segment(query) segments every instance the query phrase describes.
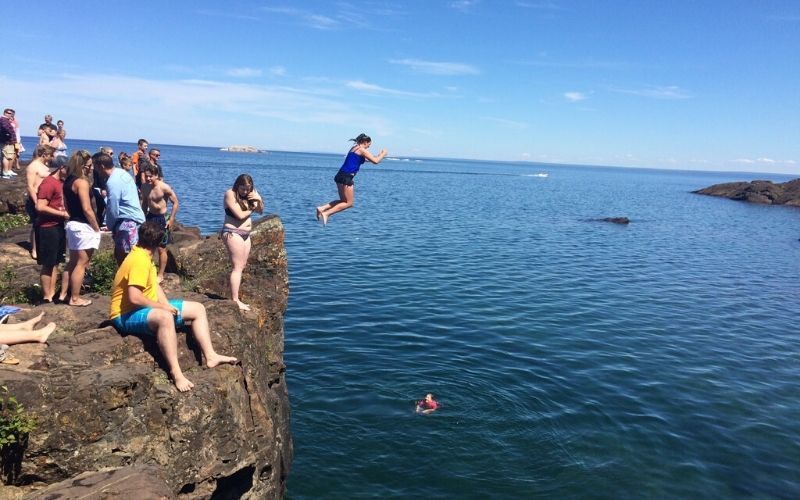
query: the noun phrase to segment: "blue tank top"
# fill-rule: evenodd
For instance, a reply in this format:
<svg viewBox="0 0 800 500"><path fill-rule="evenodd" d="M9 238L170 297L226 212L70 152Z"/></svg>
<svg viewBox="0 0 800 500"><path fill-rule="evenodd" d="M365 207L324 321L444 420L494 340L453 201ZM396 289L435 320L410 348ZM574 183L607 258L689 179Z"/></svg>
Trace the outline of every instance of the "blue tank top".
<svg viewBox="0 0 800 500"><path fill-rule="evenodd" d="M353 151L349 151L345 159L343 164L340 169L339 172L346 174L356 174L359 170L361 165L365 162L365 158L363 156L359 155Z"/></svg>

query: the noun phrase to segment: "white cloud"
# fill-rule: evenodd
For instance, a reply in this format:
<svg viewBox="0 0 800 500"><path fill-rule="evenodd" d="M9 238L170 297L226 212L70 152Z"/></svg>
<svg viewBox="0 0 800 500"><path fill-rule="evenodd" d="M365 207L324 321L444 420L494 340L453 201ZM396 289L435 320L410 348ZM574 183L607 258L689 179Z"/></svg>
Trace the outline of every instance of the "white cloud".
<svg viewBox="0 0 800 500"><path fill-rule="evenodd" d="M434 97L434 94L425 94L388 88L377 85L364 82L360 80L355 80L353 81L349 81L345 83L346 87L359 91L374 94L379 94L412 97Z"/></svg>
<svg viewBox="0 0 800 500"><path fill-rule="evenodd" d="M481 0L452 0L449 4L452 8L463 11L467 11L471 9L478 4Z"/></svg>
<svg viewBox="0 0 800 500"><path fill-rule="evenodd" d="M337 29L341 24L340 20L329 16L291 7L282 6L268 7L261 7L261 10L265 12L292 17L298 20L302 23L310 27L321 30L326 30Z"/></svg>
<svg viewBox="0 0 800 500"><path fill-rule="evenodd" d="M553 11L562 10L563 7L551 2L535 2L519 0L516 2L516 6L531 9L547 11Z"/></svg>
<svg viewBox="0 0 800 500"><path fill-rule="evenodd" d="M282 66L274 66L269 68L269 71L270 75L280 77L286 76L287 72L286 68Z"/></svg>
<svg viewBox="0 0 800 500"><path fill-rule="evenodd" d="M233 77L240 78L248 78L261 76L262 72L260 69L245 67L240 68L233 68L227 71L226 74Z"/></svg>
<svg viewBox="0 0 800 500"><path fill-rule="evenodd" d="M524 122L516 121L502 118L492 117L483 117L483 119L494 122L499 124L513 127L518 128L527 128L528 124Z"/></svg>
<svg viewBox="0 0 800 500"><path fill-rule="evenodd" d="M693 97L689 92L677 86L651 86L637 89L625 88L612 88L609 90L616 92L650 98L667 100L688 99Z"/></svg>
<svg viewBox="0 0 800 500"><path fill-rule="evenodd" d="M438 62L415 59L391 59L389 63L406 66L416 72L440 75L473 75L480 74L480 71L475 67L469 64L452 62Z"/></svg>
<svg viewBox="0 0 800 500"><path fill-rule="evenodd" d="M71 137L131 141L131 135L148 137L155 143L222 145L230 141L248 140L262 146L265 135L275 142L282 129L322 125L353 129L366 129L384 131L390 128L382 117L356 103L344 102L339 94L327 95L312 88L307 89L205 80L154 80L127 76L98 74L54 74L40 79L15 79L0 75L0 87L7 102L13 103L24 126L32 130L31 117L50 113L67 122ZM265 124L274 129L272 133L267 132ZM53 86L53 78L59 80L59 85ZM120 126L120 118L124 116L124 126Z"/></svg>
<svg viewBox="0 0 800 500"><path fill-rule="evenodd" d="M789 159L785 160L780 160L764 157L759 158L752 159L750 158L738 158L730 161L733 163L751 164L774 165L794 166L797 162L794 160Z"/></svg>
<svg viewBox="0 0 800 500"><path fill-rule="evenodd" d="M564 92L564 97L567 101L572 102L577 102L585 100L588 96L584 93L575 91Z"/></svg>

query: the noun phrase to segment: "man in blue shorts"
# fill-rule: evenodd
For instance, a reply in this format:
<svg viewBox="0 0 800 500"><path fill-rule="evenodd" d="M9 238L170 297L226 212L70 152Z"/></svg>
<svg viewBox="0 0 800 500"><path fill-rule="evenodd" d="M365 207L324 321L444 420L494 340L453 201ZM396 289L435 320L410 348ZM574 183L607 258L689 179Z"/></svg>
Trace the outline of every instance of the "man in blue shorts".
<svg viewBox="0 0 800 500"><path fill-rule="evenodd" d="M158 283L156 269L152 260L153 252L157 250L164 236L164 230L157 222L147 221L139 227L138 242L121 264L115 276L111 297L110 318L116 329L122 333L142 335L155 335L159 348L167 363L170 375L177 389L182 392L189 390L195 385L185 377L179 365L176 328L182 328L185 322L190 322L193 335L205 358L206 366L212 368L222 363L235 364L238 359L216 353L211 342L210 331L205 306L199 302L168 299Z"/></svg>
<svg viewBox="0 0 800 500"><path fill-rule="evenodd" d="M108 177L106 182L107 198L106 203L105 224L112 233L115 246L114 253L117 265L121 264L125 257L137 243L139 226L146 220L141 206L137 187L133 178L121 168L115 167L111 156L105 153L98 153L93 156L94 168L103 170Z"/></svg>

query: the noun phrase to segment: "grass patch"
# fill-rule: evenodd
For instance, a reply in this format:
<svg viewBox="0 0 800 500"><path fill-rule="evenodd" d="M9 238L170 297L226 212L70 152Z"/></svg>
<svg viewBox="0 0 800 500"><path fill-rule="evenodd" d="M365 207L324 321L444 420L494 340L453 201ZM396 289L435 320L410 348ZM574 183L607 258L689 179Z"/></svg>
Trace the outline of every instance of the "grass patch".
<svg viewBox="0 0 800 500"><path fill-rule="evenodd" d="M0 234L16 228L24 226L30 223L30 220L27 214L8 214L0 216Z"/></svg>
<svg viewBox="0 0 800 500"><path fill-rule="evenodd" d="M24 408L10 392L5 385L0 388L0 449L18 442L36 428L36 419L27 413Z"/></svg>
<svg viewBox="0 0 800 500"><path fill-rule="evenodd" d="M90 265L87 270L88 282L88 288L90 292L94 292L105 295L110 295L112 289L114 277L117 269L116 262L112 251L106 250L102 251L98 251L93 255Z"/></svg>
<svg viewBox="0 0 800 500"><path fill-rule="evenodd" d="M10 265L6 265L0 272L0 304L9 304L36 303L42 299L42 293L41 288L37 285L23 285L17 282L14 268Z"/></svg>

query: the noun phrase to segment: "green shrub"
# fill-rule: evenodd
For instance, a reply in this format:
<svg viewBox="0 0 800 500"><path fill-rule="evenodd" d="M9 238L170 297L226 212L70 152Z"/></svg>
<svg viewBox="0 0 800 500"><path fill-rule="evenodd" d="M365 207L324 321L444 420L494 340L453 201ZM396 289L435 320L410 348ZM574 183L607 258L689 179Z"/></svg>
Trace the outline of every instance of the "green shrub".
<svg viewBox="0 0 800 500"><path fill-rule="evenodd" d="M9 391L6 386L0 386L0 449L18 442L36 428L36 420L34 416L28 414L23 407Z"/></svg>
<svg viewBox="0 0 800 500"><path fill-rule="evenodd" d="M112 251L105 250L96 252L93 256L89 267L87 270L89 291L99 293L105 295L110 295L116 270L116 262Z"/></svg>
<svg viewBox="0 0 800 500"><path fill-rule="evenodd" d="M0 233L2 233L15 228L24 226L30 223L29 217L25 214L8 214L0 216Z"/></svg>
<svg viewBox="0 0 800 500"><path fill-rule="evenodd" d="M42 299L42 291L38 285L26 285L16 282L16 274L12 265L6 265L0 272L0 304L12 304L35 303Z"/></svg>

